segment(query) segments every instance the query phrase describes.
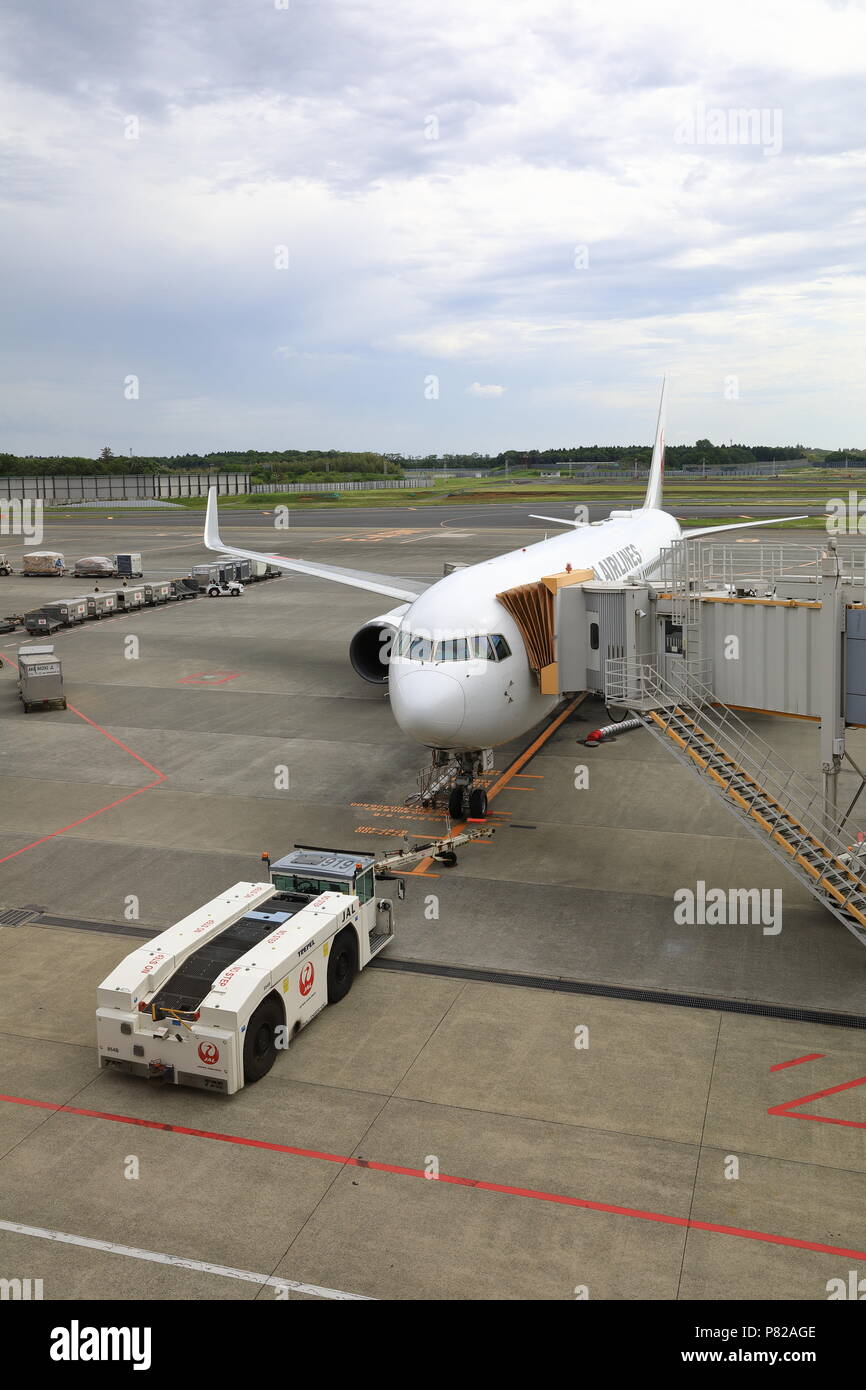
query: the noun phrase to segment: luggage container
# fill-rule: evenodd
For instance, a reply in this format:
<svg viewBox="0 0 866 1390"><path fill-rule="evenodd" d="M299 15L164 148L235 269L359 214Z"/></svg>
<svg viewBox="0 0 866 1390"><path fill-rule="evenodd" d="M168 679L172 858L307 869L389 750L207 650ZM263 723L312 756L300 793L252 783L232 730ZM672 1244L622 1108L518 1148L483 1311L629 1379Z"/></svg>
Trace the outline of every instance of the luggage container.
<svg viewBox="0 0 866 1390"><path fill-rule="evenodd" d="M24 555L22 563L22 574L26 576L61 576L66 573L64 555L59 552L43 551L45 552L33 552Z"/></svg>
<svg viewBox="0 0 866 1390"><path fill-rule="evenodd" d="M52 634L63 629L64 624L60 619L48 613L42 609L38 609L26 614L24 618L24 626L27 632L33 635L43 635Z"/></svg>
<svg viewBox="0 0 866 1390"><path fill-rule="evenodd" d="M143 575L141 553L130 552L115 555L114 559L116 572L120 576L137 577L139 578Z"/></svg>
<svg viewBox="0 0 866 1390"><path fill-rule="evenodd" d="M147 582L143 585L145 597L145 602L149 605L155 605L167 602L171 595L171 585L169 581L156 581L154 582Z"/></svg>
<svg viewBox="0 0 866 1390"><path fill-rule="evenodd" d="M53 645L20 647L18 654L19 676L19 693L26 714L36 707L53 707L66 708L60 659L55 653Z"/></svg>
<svg viewBox="0 0 866 1390"><path fill-rule="evenodd" d="M94 576L98 577L115 575L117 571L113 560L105 556L87 556L76 561L73 571L74 576L78 577L89 576Z"/></svg>
<svg viewBox="0 0 866 1390"><path fill-rule="evenodd" d="M194 566L191 572L191 579L195 581L197 588L201 591L205 590L213 583L225 582L226 564L209 563Z"/></svg>
<svg viewBox="0 0 866 1390"><path fill-rule="evenodd" d="M171 592L169 596L173 600L197 599L199 592L197 581L191 577L181 578L170 581Z"/></svg>
<svg viewBox="0 0 866 1390"><path fill-rule="evenodd" d="M43 605L43 611L50 616L57 617L64 626L72 626L84 622L88 616L86 596L52 601Z"/></svg>
<svg viewBox="0 0 866 1390"><path fill-rule="evenodd" d="M129 611L143 606L145 602L144 586L129 586L115 591L119 611Z"/></svg>
<svg viewBox="0 0 866 1390"><path fill-rule="evenodd" d="M104 593L100 592L84 595L83 597L87 605L87 615L89 619L99 620L105 616L118 612L117 594L112 591Z"/></svg>

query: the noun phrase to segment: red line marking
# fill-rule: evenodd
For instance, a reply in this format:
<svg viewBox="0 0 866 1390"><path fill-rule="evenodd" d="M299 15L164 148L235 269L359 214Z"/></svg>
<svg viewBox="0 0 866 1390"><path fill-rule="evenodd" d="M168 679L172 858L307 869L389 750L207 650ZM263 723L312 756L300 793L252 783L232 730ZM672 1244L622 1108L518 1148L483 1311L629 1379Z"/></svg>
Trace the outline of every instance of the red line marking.
<svg viewBox="0 0 866 1390"><path fill-rule="evenodd" d="M150 783L79 819L60 829L54 831L7 855L0 858L0 864L4 863L13 858L49 841L54 838L63 834L72 829L84 824L107 811L116 807L136 797L158 785L165 780L165 774L160 774L159 778Z"/></svg>
<svg viewBox="0 0 866 1390"><path fill-rule="evenodd" d="M810 1102L866 1084L866 1075L839 1085L815 1092L800 1098L781 1103L768 1109L768 1114L797 1119L863 1129L866 1128L866 1120L858 1121L800 1113L794 1113L795 1109Z"/></svg>
<svg viewBox="0 0 866 1390"><path fill-rule="evenodd" d="M744 1228L694 1220L690 1218L588 1200L541 1190L488 1182L456 1175L440 1174L435 1181L489 1192L628 1217L660 1224L738 1237L764 1243L814 1251L849 1258L866 1259L866 1251L859 1250ZM425 1171L366 1159L187 1127L106 1112L62 1105L35 1099L0 1094L0 1101L157 1130L276 1152L429 1181Z"/></svg>
<svg viewBox="0 0 866 1390"><path fill-rule="evenodd" d="M167 775L153 765L142 756L136 753L119 739L97 724L75 707L68 705L69 710L105 737L111 741L161 779L165 779Z"/></svg>
<svg viewBox="0 0 866 1390"><path fill-rule="evenodd" d="M826 1054L815 1053L804 1055L796 1058L770 1067L771 1072L778 1071L814 1060L823 1058Z"/></svg>
<svg viewBox="0 0 866 1390"><path fill-rule="evenodd" d="M157 786L167 779L167 775L160 770L74 706L67 705L68 710L146 768L155 774L155 780L125 795L64 827L54 831L7 855L0 858L0 865L77 827ZM19 671L17 663L10 658L0 654L0 663L5 661Z"/></svg>

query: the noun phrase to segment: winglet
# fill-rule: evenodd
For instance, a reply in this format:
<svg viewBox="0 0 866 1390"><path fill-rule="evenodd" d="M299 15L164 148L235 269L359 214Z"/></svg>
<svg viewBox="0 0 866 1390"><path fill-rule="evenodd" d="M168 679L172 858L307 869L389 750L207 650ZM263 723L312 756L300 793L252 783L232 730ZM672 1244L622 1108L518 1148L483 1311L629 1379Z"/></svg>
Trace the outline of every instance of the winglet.
<svg viewBox="0 0 866 1390"><path fill-rule="evenodd" d="M667 379L663 378L662 387L654 446L648 483L644 504L644 509L659 509L662 505L664 464L664 439L667 391Z"/></svg>
<svg viewBox="0 0 866 1390"><path fill-rule="evenodd" d="M204 533L204 544L206 548L215 551L219 551L224 549L219 532L219 525L217 503L217 488L211 485L208 494Z"/></svg>

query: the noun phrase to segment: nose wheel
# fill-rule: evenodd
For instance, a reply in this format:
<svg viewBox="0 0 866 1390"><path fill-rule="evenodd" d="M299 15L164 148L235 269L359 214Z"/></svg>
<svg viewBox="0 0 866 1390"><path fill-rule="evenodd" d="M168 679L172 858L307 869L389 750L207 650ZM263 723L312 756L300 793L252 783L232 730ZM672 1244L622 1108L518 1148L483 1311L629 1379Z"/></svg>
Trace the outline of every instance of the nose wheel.
<svg viewBox="0 0 866 1390"><path fill-rule="evenodd" d="M483 819L487 812L488 806L487 793L483 787L475 787L469 790L462 786L455 786L449 794L448 811L451 820L457 820L465 818L474 819Z"/></svg>

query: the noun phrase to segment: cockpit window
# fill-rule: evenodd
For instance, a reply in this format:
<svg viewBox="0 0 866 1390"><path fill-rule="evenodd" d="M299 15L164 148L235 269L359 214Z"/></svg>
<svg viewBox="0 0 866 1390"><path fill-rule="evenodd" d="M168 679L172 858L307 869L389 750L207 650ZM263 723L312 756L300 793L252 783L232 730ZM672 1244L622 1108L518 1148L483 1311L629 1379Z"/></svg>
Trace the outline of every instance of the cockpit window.
<svg viewBox="0 0 866 1390"><path fill-rule="evenodd" d="M440 661L467 661L470 655L468 639L464 637L447 639L436 645L435 660Z"/></svg>
<svg viewBox="0 0 866 1390"><path fill-rule="evenodd" d="M395 637L392 647L391 657L406 658L424 662L462 662L472 660L503 661L512 653L504 637L500 634L492 635L455 636L436 641L428 636L401 630Z"/></svg>
<svg viewBox="0 0 866 1390"><path fill-rule="evenodd" d="M418 635L410 638L408 654L411 659L422 661L428 661L432 659L433 653L433 644L430 638Z"/></svg>

